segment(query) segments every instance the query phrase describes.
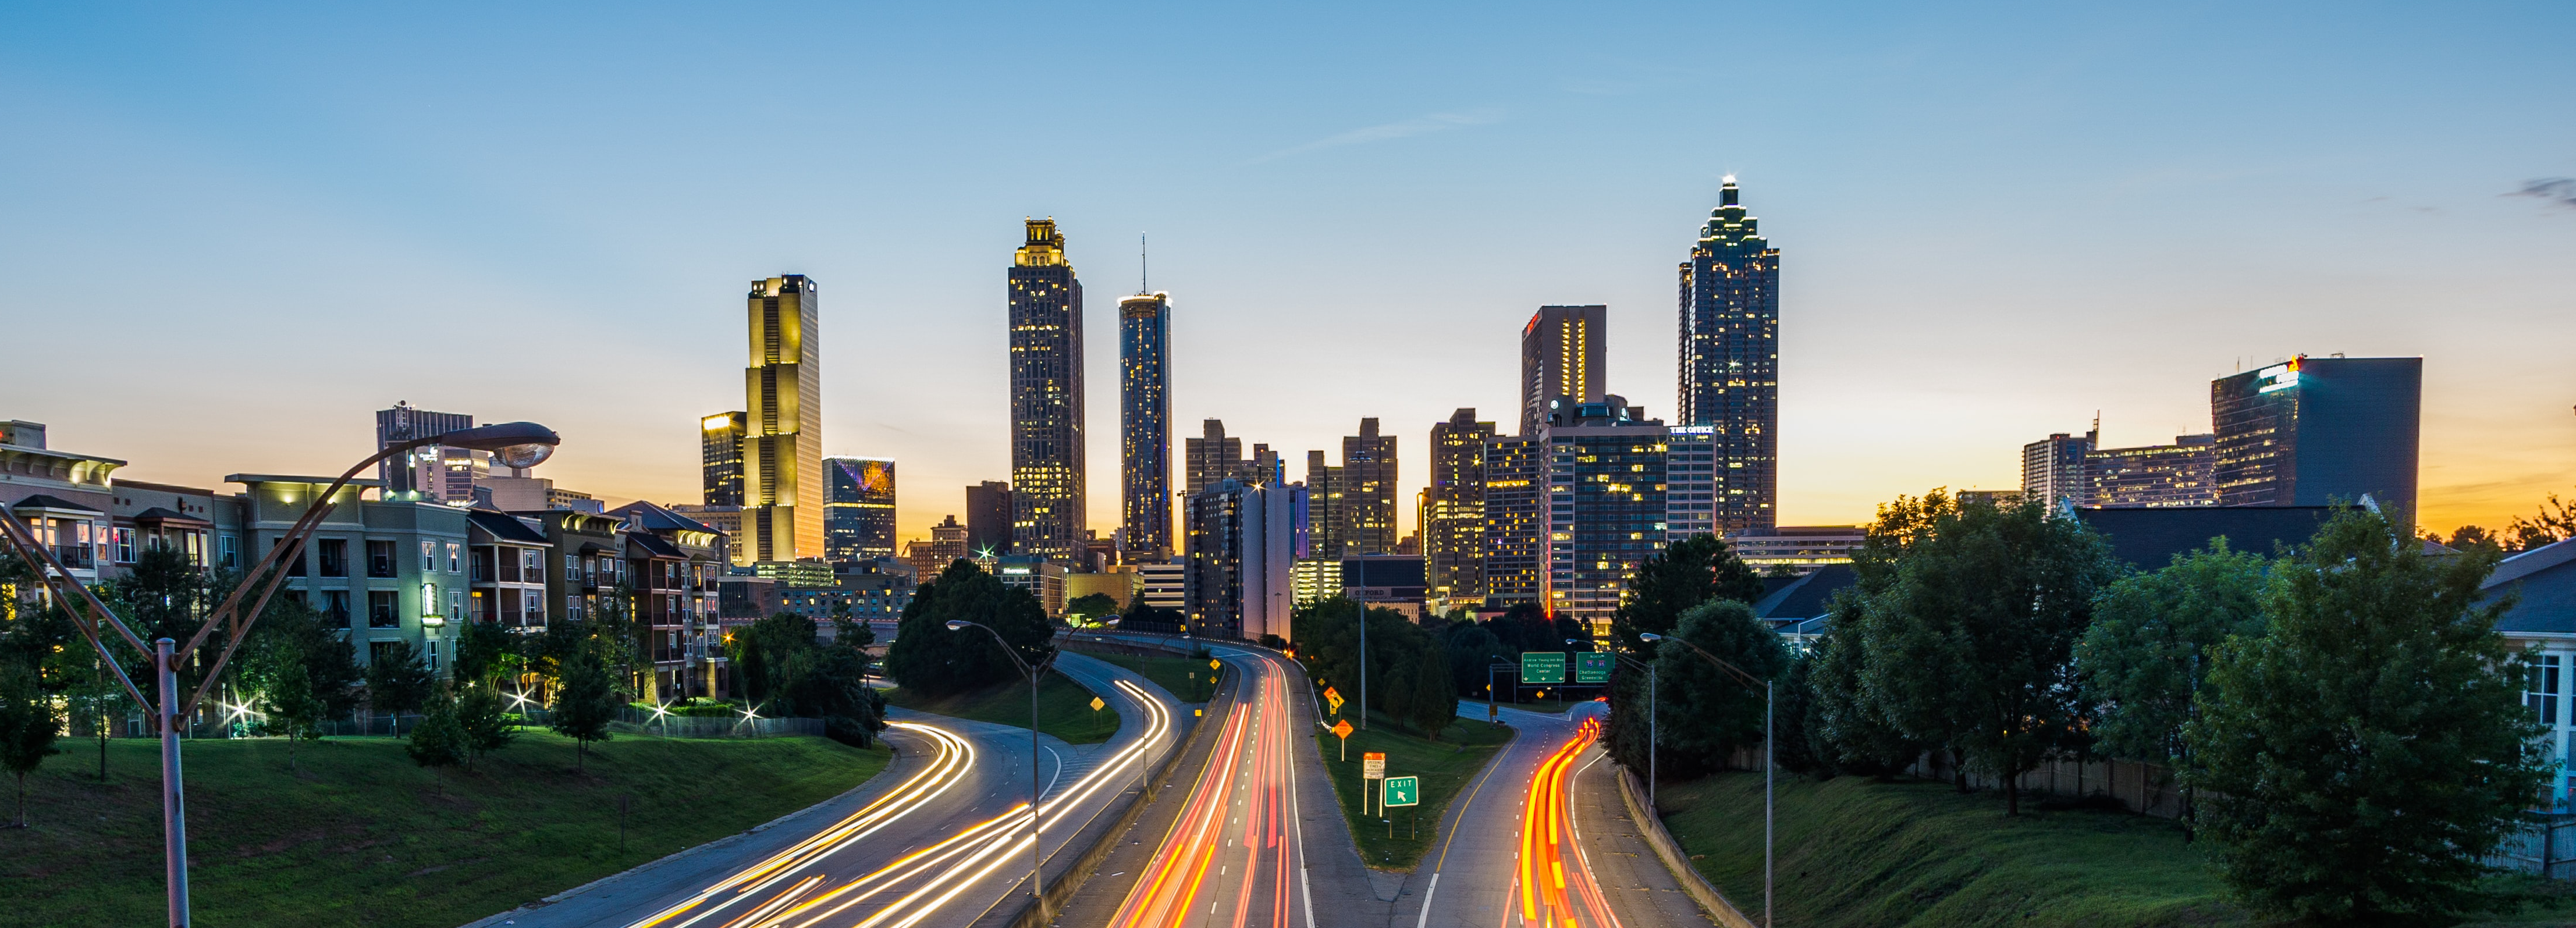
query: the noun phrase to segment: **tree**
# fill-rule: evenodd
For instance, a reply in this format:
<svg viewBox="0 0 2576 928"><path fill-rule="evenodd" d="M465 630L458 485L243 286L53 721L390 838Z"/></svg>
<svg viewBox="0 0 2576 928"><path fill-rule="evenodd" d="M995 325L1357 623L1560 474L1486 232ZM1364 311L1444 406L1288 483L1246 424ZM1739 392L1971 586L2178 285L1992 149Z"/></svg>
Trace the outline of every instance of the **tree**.
<svg viewBox="0 0 2576 928"><path fill-rule="evenodd" d="M2232 890L2265 914L2324 923L2452 920L2495 902L2475 885L2487 871L2480 861L2517 828L2554 767L2541 737L2547 730L2520 698L2530 664L2494 628L2511 601L2480 602L2479 585L2500 557L2490 550L2428 559L2403 527L2377 513L2350 509L2324 524L2302 552L2276 562L2265 596L2268 634L2231 639L2218 649L2184 736L2195 759L2184 782L2206 792L2196 816Z"/></svg>
<svg viewBox="0 0 2576 928"><path fill-rule="evenodd" d="M489 686L506 671L506 662L517 653L518 637L496 623L468 622L460 628L454 648L451 679L460 687L474 685Z"/></svg>
<svg viewBox="0 0 2576 928"><path fill-rule="evenodd" d="M2470 524L2457 527L2445 544L2453 549L2465 551L2476 548L2494 548L2502 551L2504 540L2479 525Z"/></svg>
<svg viewBox="0 0 2576 928"><path fill-rule="evenodd" d="M1119 607L1117 601L1105 593L1087 593L1066 603L1065 611L1070 619L1096 619L1119 614Z"/></svg>
<svg viewBox="0 0 2576 928"><path fill-rule="evenodd" d="M370 712L396 716L418 712L428 703L436 691L436 677L424 664L409 641L378 642L373 648L372 661L366 671L367 690Z"/></svg>
<svg viewBox="0 0 2576 928"><path fill-rule="evenodd" d="M2550 544L2576 536L2576 501L2565 501L2552 492L2538 508L2533 518L2511 517L2503 534L2512 551L2522 551Z"/></svg>
<svg viewBox="0 0 2576 928"><path fill-rule="evenodd" d="M590 742L611 740L613 736L608 727L625 701L615 674L600 655L585 651L574 655L564 663L554 702L549 708L548 727L557 733L576 741L577 770L583 769L587 746Z"/></svg>
<svg viewBox="0 0 2576 928"><path fill-rule="evenodd" d="M465 688L455 701L454 716L465 738L466 760L469 771L480 757L507 746L515 740L515 729L505 710L502 697L490 685L476 685Z"/></svg>
<svg viewBox="0 0 2576 928"><path fill-rule="evenodd" d="M782 692L801 670L816 647L818 629L810 618L792 612L780 612L736 631L727 640L728 657L747 700L754 706L763 705Z"/></svg>
<svg viewBox="0 0 2576 928"><path fill-rule="evenodd" d="M1888 777L1904 769L1931 746L1908 736L1882 711L1883 701L1869 683L1880 676L1871 670L1869 643L1874 626L1865 595L1855 587L1838 591L1828 608L1833 624L1801 663L1807 665L1804 683L1806 708L1799 727L1818 768L1824 772Z"/></svg>
<svg viewBox="0 0 2576 928"><path fill-rule="evenodd" d="M1631 578L1631 594L1613 618L1610 645L1614 651L1643 659L1647 652L1638 636L1642 633L1671 634L1683 613L1714 598L1749 604L1759 600L1764 587L1762 578L1716 536L1701 534L1679 541L1641 563ZM1606 726L1607 749L1620 764L1641 772L1648 769L1650 727L1643 711L1648 703L1643 674L1617 673L1608 695L1613 710ZM1578 628L1574 634L1558 635L1536 650L1560 650L1564 639L1590 637Z"/></svg>
<svg viewBox="0 0 2576 928"><path fill-rule="evenodd" d="M405 752L420 766L432 769L460 764L471 758L470 739L456 716L456 700L441 690L428 702L426 715L409 735Z"/></svg>
<svg viewBox="0 0 2576 928"><path fill-rule="evenodd" d="M1412 687L1407 722L1433 741L1437 741L1441 731L1457 718L1458 695L1453 683L1451 660L1445 649L1437 647L1422 647L1410 675Z"/></svg>
<svg viewBox="0 0 2576 928"><path fill-rule="evenodd" d="M36 675L30 667L0 663L0 765L14 774L17 787L17 813L15 827L27 827L25 778L40 766L44 757L60 752L54 743L62 731L62 720L55 714L50 697L39 687Z"/></svg>
<svg viewBox="0 0 2576 928"><path fill-rule="evenodd" d="M2018 815L2019 777L2056 752L2081 748L2087 711L2073 664L2073 646L2091 622L2094 595L2120 574L2104 542L2075 519L2051 518L2035 498L2009 507L1970 503L1934 521L1930 533L1907 550L1899 562L1894 586L1871 607L1885 610L1871 638L1870 667L1887 716L1913 738L1951 745L1966 763L2003 782L2008 814Z"/></svg>
<svg viewBox="0 0 2576 928"><path fill-rule="evenodd" d="M1489 665L1506 658L1504 646L1488 629L1473 623L1462 623L1451 628L1445 642L1450 664L1451 681L1454 693L1484 695L1490 678Z"/></svg>
<svg viewBox="0 0 2576 928"><path fill-rule="evenodd" d="M2268 563L2259 555L2231 550L2221 537L2204 549L2177 556L2162 570L2125 577L2108 587L2095 604L2095 619L2075 650L2087 697L2104 707L2093 729L2101 751L2112 756L2164 764L2185 754L2182 732L2216 647L2233 636L2260 636L2263 626L2262 597Z"/></svg>
<svg viewBox="0 0 2576 928"><path fill-rule="evenodd" d="M1662 770L1684 774L1727 767L1736 749L1760 744L1764 733L1765 693L1708 664L1699 654L1680 644L1660 644L1653 654L1660 688L1656 699ZM1781 641L1739 600L1718 599L1705 602L1683 613L1672 637L1691 643L1760 680L1777 680L1784 676L1791 661Z"/></svg>
<svg viewBox="0 0 2576 928"><path fill-rule="evenodd" d="M969 561L959 560L936 579L921 586L899 620L897 635L884 660L887 673L902 687L933 698L1016 679L1021 675L1008 656L996 650L992 637L978 629L947 630L947 621L974 621L992 629L1032 667L1053 655L1053 630L1038 600L1025 591L1007 586Z"/></svg>
<svg viewBox="0 0 2576 928"><path fill-rule="evenodd" d="M254 632L242 671L243 681L259 695L255 701L263 715L261 729L289 738L290 771L300 773L297 749L301 740L318 739L321 722L344 715L355 707L363 674L354 658L352 647L339 630L327 628L317 613L297 599L273 600Z"/></svg>
<svg viewBox="0 0 2576 928"><path fill-rule="evenodd" d="M1359 703L1365 690L1367 704L1361 708L1385 712L1401 721L1406 714L1398 709L1399 702L1409 707L1411 691L1393 686L1397 668L1403 668L1408 678L1420 652L1436 648L1429 634L1398 610L1365 607L1359 602L1338 596L1299 607L1291 616L1292 638L1313 680L1340 688L1346 698ZM1362 687L1360 630L1363 619L1366 623L1366 687Z"/></svg>

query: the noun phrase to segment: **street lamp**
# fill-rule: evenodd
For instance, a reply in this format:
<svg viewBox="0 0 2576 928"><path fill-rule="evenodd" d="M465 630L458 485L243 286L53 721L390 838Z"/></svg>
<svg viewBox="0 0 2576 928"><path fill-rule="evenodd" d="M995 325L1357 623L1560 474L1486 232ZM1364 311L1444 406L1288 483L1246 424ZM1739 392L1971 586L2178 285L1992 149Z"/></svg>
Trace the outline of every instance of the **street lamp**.
<svg viewBox="0 0 2576 928"><path fill-rule="evenodd" d="M1040 790L1037 689L1040 678L1052 663L1053 658L1049 657L1033 667L1012 646L990 627L972 621L950 620L944 626L952 632L971 626L985 630L1027 677L1031 688L1031 723L1030 727L1031 769L1032 871L1031 877L1033 901L1042 924L1049 920L1043 897L1041 819L1039 813Z"/></svg>
<svg viewBox="0 0 2576 928"><path fill-rule="evenodd" d="M1749 688L1759 681L1765 697L1765 928L1770 928L1772 920L1774 822L1774 785L1776 778L1773 731L1773 681L1753 675L1686 640L1650 633L1640 633L1641 640L1651 642L1670 640L1688 647L1699 656L1733 677L1735 681Z"/></svg>
<svg viewBox="0 0 2576 928"><path fill-rule="evenodd" d="M168 926L186 928L191 919L188 887L183 782L178 743L178 720L190 716L209 691L288 572L274 569L287 558L301 558L301 548L335 504L334 497L359 473L378 462L431 444L490 452L496 462L515 468L532 467L548 458L560 440L556 432L531 422L510 422L395 442L356 464L330 484L206 620L183 648L167 637L147 643L80 583L7 508L0 508L0 534L32 568L137 705L152 712L161 742ZM159 700L147 699L100 637L101 625L153 661ZM176 670L227 620L231 623L221 653L204 668L205 677L192 695L181 701ZM262 587L246 612L238 608L254 586ZM85 620L78 605L90 610Z"/></svg>
<svg viewBox="0 0 2576 928"><path fill-rule="evenodd" d="M1656 682L1657 670L1654 664L1636 659L1614 651L1606 651L1617 659L1642 668L1649 674L1649 810L1656 809L1657 751L1657 714L1656 705L1659 687ZM1577 639L1566 639L1565 643L1570 646L1588 643Z"/></svg>

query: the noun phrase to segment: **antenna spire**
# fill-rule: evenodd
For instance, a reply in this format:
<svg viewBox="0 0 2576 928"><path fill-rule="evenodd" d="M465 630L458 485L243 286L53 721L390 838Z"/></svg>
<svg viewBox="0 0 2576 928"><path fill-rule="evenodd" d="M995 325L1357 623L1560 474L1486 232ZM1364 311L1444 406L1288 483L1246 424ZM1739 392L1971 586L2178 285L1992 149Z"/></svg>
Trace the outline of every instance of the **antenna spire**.
<svg viewBox="0 0 2576 928"><path fill-rule="evenodd" d="M1150 293L1146 241L1146 234L1140 231L1140 294Z"/></svg>

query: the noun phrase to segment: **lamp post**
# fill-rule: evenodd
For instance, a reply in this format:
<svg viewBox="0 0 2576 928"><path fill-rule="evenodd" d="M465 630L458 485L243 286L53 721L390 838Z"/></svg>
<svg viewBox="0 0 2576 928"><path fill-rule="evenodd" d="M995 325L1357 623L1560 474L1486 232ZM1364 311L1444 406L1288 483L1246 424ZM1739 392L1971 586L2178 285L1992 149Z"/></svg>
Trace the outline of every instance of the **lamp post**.
<svg viewBox="0 0 2576 928"><path fill-rule="evenodd" d="M1608 651L1617 659L1644 669L1649 675L1649 810L1656 808L1657 759L1658 755L1657 731L1658 713L1656 707L1658 693L1657 670L1654 664L1636 659L1614 651ZM1569 646L1587 643L1577 639L1568 639L1564 641Z"/></svg>
<svg viewBox="0 0 2576 928"><path fill-rule="evenodd" d="M1050 667L1053 657L1048 658L1033 666L1020 656L1012 646L990 627L972 621L950 620L944 624L949 631L957 631L970 626L985 630L1028 678L1031 689L1031 723L1030 727L1031 771L1032 870L1031 877L1033 902L1043 924L1049 920L1043 897L1041 818L1039 814L1040 785L1039 774L1038 705L1037 690L1040 677Z"/></svg>
<svg viewBox="0 0 2576 928"><path fill-rule="evenodd" d="M301 559L301 548L335 504L333 497L364 469L386 459L432 444L491 452L497 462L515 468L532 467L548 458L561 439L551 430L530 422L511 422L395 442L353 466L331 483L212 613L184 646L167 637L147 643L75 578L14 514L0 506L0 534L32 568L129 696L153 717L161 740L168 926L186 928L191 920L187 874L184 791L178 739L178 721L190 715L213 686L288 572L277 567L288 558ZM149 699L128 675L100 635L103 626L152 662L159 699ZM186 700L179 700L178 669L228 620L230 625L220 654L204 667L204 680ZM254 586L261 589L246 611L239 607Z"/></svg>
<svg viewBox="0 0 2576 928"><path fill-rule="evenodd" d="M1773 912L1774 785L1776 778L1773 731L1773 681L1755 676L1686 640L1650 633L1640 633L1640 639L1649 642L1670 640L1688 647L1700 657L1732 676L1735 681L1749 688L1758 681L1765 696L1765 920L1765 928L1771 928Z"/></svg>

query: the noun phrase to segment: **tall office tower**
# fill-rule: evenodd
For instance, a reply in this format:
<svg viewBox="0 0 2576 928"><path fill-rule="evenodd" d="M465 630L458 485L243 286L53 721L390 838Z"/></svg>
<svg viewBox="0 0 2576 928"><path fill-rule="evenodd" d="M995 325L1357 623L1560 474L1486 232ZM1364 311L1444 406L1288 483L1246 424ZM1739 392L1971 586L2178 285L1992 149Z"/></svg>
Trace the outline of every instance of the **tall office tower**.
<svg viewBox="0 0 2576 928"><path fill-rule="evenodd" d="M1396 435L1379 435L1379 419L1363 418L1359 435L1343 438L1343 465L1340 472L1339 551L1327 550L1327 554L1379 554L1395 552L1398 539L1397 485L1399 480Z"/></svg>
<svg viewBox="0 0 2576 928"><path fill-rule="evenodd" d="M744 536L733 552L737 566L821 558L824 554L823 506L826 482L822 467L821 442L818 286L804 275L787 275L752 282L747 304L750 367L746 368L747 432L742 443L744 480Z"/></svg>
<svg viewBox="0 0 2576 928"><path fill-rule="evenodd" d="M2085 458L2093 449L2098 433L2098 423L2096 429L2079 436L2056 432L2044 440L2024 445L2022 464L2022 493L2025 498L2037 498L2052 513L2069 500L2079 506L2091 504L2091 492L2085 473Z"/></svg>
<svg viewBox="0 0 2576 928"><path fill-rule="evenodd" d="M1739 205L1736 181L1728 175L1721 190L1721 203L1704 225L1689 260L1680 266L1680 426L1712 426L1718 490L1714 492L1713 523L1723 531L1771 527L1776 524L1778 389L1778 251L1756 232L1756 221Z"/></svg>
<svg viewBox="0 0 2576 928"><path fill-rule="evenodd" d="M1430 595L1449 600L1482 600L1485 596L1485 452L1496 433L1495 423L1477 421L1474 408L1459 408L1448 421L1433 424L1430 439L1430 483L1423 492L1419 528Z"/></svg>
<svg viewBox="0 0 2576 928"><path fill-rule="evenodd" d="M416 493L437 502L450 502L445 493L445 457L440 446L421 447L403 456L378 462L381 493L389 498L399 494ZM471 415L427 411L410 407L406 401L398 401L395 407L375 412L377 450L400 442L474 427ZM463 499L471 501L470 486Z"/></svg>
<svg viewBox="0 0 2576 928"><path fill-rule="evenodd" d="M1167 390L1169 295L1158 292L1127 297L1120 303L1121 423L1124 551L1151 554L1172 548L1171 441Z"/></svg>
<svg viewBox="0 0 2576 928"><path fill-rule="evenodd" d="M736 411L702 417L703 506L740 506L744 504L744 440L749 431L747 413Z"/></svg>
<svg viewBox="0 0 2576 928"><path fill-rule="evenodd" d="M2214 473L2216 444L2214 434L2177 436L2173 445L2092 450L2086 454L2083 468L2087 494L2077 505L2117 508L2154 508L2212 506L2219 502Z"/></svg>
<svg viewBox="0 0 2576 928"><path fill-rule="evenodd" d="M970 556L983 557L988 552L999 555L1011 552L1014 544L1012 487L1008 482L985 481L965 488L968 533L967 542Z"/></svg>
<svg viewBox="0 0 2576 928"><path fill-rule="evenodd" d="M2214 380L2211 389L2219 506L2307 506L2358 502L2364 495L2411 523L2417 490L2422 362L2420 358L2319 358L2300 356L2279 364Z"/></svg>
<svg viewBox="0 0 2576 928"><path fill-rule="evenodd" d="M896 470L893 460L836 456L823 459L830 482L825 507L825 559L836 564L850 563L895 555Z"/></svg>
<svg viewBox="0 0 2576 928"><path fill-rule="evenodd" d="M1542 560L1546 531L1545 441L1537 435L1496 437L1485 449L1484 471L1485 557L1483 567L1488 609L1540 604L1543 585Z"/></svg>
<svg viewBox="0 0 2576 928"><path fill-rule="evenodd" d="M1081 285L1064 252L1064 238L1052 218L1026 220L1026 243L1017 249L1008 277L1012 468L1013 542L1016 553L1045 557L1067 564L1077 564L1086 526L1083 360L1083 299Z"/></svg>
<svg viewBox="0 0 2576 928"><path fill-rule="evenodd" d="M1294 485L1254 486L1229 477L1189 498L1185 505L1185 525L1189 536L1184 609L1193 631L1200 636L1259 640L1264 634L1288 637L1295 604L1294 570L1307 533L1305 488Z"/></svg>
<svg viewBox="0 0 2576 928"><path fill-rule="evenodd" d="M1283 462L1279 454L1264 443L1255 443L1248 457L1241 462L1243 466L1237 473L1237 477L1255 485L1285 483Z"/></svg>
<svg viewBox="0 0 2576 928"><path fill-rule="evenodd" d="M1606 346L1606 305L1542 306L1525 324L1522 340L1520 435L1535 434L1544 423L1551 400L1569 396L1580 402L1598 402L1603 398Z"/></svg>
<svg viewBox="0 0 2576 928"><path fill-rule="evenodd" d="M1712 513L1717 486L1715 473L1714 428L1707 426L1674 426L1668 428L1666 478L1666 539L1676 542L1704 534L1718 534Z"/></svg>
<svg viewBox="0 0 2576 928"><path fill-rule="evenodd" d="M1636 418L1623 399L1613 394L1599 403L1586 403L1555 413L1539 435L1548 502L1542 551L1542 604L1551 617L1574 619L1585 624L1597 638L1606 635L1638 565L1665 547L1667 452L1668 429L1660 421Z"/></svg>
<svg viewBox="0 0 2576 928"><path fill-rule="evenodd" d="M1308 489L1313 535L1313 557L1337 561L1342 556L1348 521L1345 503L1347 490L1344 468L1330 465L1328 453L1321 450L1308 450L1305 485Z"/></svg>
<svg viewBox="0 0 2576 928"><path fill-rule="evenodd" d="M1184 440L1185 459L1183 497L1194 496L1221 480L1238 475L1241 469L1241 439L1227 436L1222 420L1211 418L1203 421L1203 436Z"/></svg>

